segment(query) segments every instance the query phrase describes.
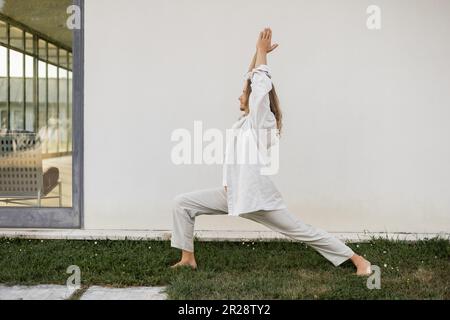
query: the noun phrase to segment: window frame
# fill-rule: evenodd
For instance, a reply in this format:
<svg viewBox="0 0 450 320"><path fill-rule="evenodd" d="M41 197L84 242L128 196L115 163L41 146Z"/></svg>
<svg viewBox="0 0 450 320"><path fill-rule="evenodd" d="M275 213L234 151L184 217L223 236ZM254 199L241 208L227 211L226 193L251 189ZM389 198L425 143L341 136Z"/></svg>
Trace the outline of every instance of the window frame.
<svg viewBox="0 0 450 320"><path fill-rule="evenodd" d="M84 173L83 159L84 153L84 104L84 0L73 0L73 4L79 7L81 11L81 28L73 30L72 61L73 61L72 70L72 140L71 144L72 148L72 207L0 207L0 228L24 228L79 229L84 228L84 218L83 214L84 206L84 197L83 193ZM32 33L35 50L34 54L39 55L38 38L56 44L43 35L40 35L28 27L13 20L6 16L0 14L2 20L19 27L24 31L23 36L25 41L26 32ZM39 103L35 104L36 115L34 121L36 128L39 126ZM63 46L58 46L58 60L59 58L59 48L67 50L67 60L69 60L69 50ZM35 68L34 77L38 76L37 63L35 63ZM10 97L8 95L8 112L11 112L9 104ZM24 48L23 53L28 54L26 50L26 43L24 43ZM24 103L24 112L26 112L26 100ZM48 91L47 93L47 110L48 108ZM34 95L39 93L35 88ZM55 66L58 68L62 66Z"/></svg>

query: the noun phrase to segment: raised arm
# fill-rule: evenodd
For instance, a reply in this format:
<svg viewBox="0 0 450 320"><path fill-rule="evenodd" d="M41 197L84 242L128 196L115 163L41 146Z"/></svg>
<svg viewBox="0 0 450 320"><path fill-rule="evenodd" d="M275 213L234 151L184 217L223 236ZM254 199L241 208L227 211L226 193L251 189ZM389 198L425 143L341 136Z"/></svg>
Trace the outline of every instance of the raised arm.
<svg viewBox="0 0 450 320"><path fill-rule="evenodd" d="M271 45L271 41L272 33L271 29L267 28L260 33L258 40L256 51L254 55L250 64L248 72L252 72L256 67L262 64L267 64L267 54L275 50L278 46L278 44ZM269 39L266 38L269 37Z"/></svg>
<svg viewBox="0 0 450 320"><path fill-rule="evenodd" d="M255 68L256 64L257 55L257 51L256 51L250 64L248 72L254 71L252 70Z"/></svg>
<svg viewBox="0 0 450 320"><path fill-rule="evenodd" d="M251 82L251 93L249 97L249 114L250 118L254 123L254 127L259 127L267 114L270 110L270 103L268 94L272 89L272 83L270 70L267 64L267 54L273 51L273 50L279 46L277 44L271 45L272 37L272 32L270 29L266 29L259 34L257 45L257 50L254 61L255 61L255 66L249 74Z"/></svg>
<svg viewBox="0 0 450 320"><path fill-rule="evenodd" d="M270 28L266 28L265 30L261 32L258 39L257 46L256 58L255 67L257 67L261 65L267 65L267 54L271 52L277 48L279 44L273 44L272 46L272 31Z"/></svg>

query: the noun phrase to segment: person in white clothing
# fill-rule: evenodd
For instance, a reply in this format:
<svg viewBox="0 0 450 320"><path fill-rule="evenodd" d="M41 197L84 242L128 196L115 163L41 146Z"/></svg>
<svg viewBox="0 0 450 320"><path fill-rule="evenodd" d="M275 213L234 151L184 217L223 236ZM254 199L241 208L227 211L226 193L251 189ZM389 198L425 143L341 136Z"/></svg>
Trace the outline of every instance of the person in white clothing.
<svg viewBox="0 0 450 320"><path fill-rule="evenodd" d="M260 33L257 43L257 49L245 78L243 92L239 98L242 117L232 126L233 134L227 140L223 171L223 187L200 190L179 195L174 199L173 220L173 229L170 246L182 250L181 260L170 267L189 266L196 270L197 264L194 254L194 230L195 218L200 215L225 214L242 217L262 224L291 238L308 244L336 266L348 260L352 261L356 268L356 275L368 275L372 273L370 262L355 253L344 243L323 230L304 223L289 211L281 195L269 177L269 169L277 159L272 157L273 151L278 145L282 124L282 116L277 95L272 80L270 69L267 64L267 55L279 46L272 43L272 30L267 28Z"/></svg>

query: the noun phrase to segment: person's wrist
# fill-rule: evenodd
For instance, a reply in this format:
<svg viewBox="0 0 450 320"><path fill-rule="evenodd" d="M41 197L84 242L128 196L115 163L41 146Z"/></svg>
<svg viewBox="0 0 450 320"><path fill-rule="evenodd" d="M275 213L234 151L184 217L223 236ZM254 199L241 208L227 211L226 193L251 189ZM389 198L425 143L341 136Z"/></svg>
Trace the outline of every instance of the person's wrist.
<svg viewBox="0 0 450 320"><path fill-rule="evenodd" d="M267 54L268 52L269 51L263 48L258 48L257 50L257 54Z"/></svg>

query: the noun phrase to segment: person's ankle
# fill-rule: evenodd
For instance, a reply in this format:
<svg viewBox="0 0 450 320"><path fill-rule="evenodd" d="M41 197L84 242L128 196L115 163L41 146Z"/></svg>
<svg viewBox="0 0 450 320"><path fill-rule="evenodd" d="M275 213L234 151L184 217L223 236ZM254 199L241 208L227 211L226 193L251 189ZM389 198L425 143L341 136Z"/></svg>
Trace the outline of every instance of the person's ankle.
<svg viewBox="0 0 450 320"><path fill-rule="evenodd" d="M366 261L363 257L357 254L355 254L351 259L354 264L357 265L358 265Z"/></svg>
<svg viewBox="0 0 450 320"><path fill-rule="evenodd" d="M181 263L186 263L191 264L196 262L194 257L191 257L187 258L183 258L181 259Z"/></svg>

